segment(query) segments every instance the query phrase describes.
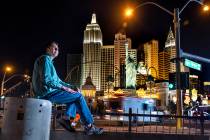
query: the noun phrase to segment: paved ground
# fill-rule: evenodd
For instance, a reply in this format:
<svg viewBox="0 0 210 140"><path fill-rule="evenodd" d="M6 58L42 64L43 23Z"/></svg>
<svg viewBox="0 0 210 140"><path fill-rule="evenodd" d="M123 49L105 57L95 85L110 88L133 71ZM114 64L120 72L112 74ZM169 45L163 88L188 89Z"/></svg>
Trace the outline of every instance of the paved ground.
<svg viewBox="0 0 210 140"><path fill-rule="evenodd" d="M128 128L127 124L122 124L121 122L115 121L109 121L107 124L107 121L97 121L97 126L103 127L105 132L103 135L97 136L88 136L83 133L81 127L78 127L76 133L71 133L65 130L58 124L57 125L56 130L51 130L50 135L50 140L99 140L97 139L104 140L117 140L115 139L124 140L139 140L139 138L144 139L151 140L155 139L156 140L178 140L176 139L183 140L201 140L209 140L210 133L210 129L209 128L204 130L205 132L206 137L200 136L199 137L201 131L197 126L196 128L198 129L193 128L191 123L191 128L189 127L182 127L184 128L178 130L175 126L170 126L166 123L157 125L152 124L148 125L147 124L143 125L132 126L132 132L130 135L128 132ZM8 139L4 139L0 132L0 140L17 140L14 138L9 136L9 138ZM205 125L210 126L210 123Z"/></svg>
<svg viewBox="0 0 210 140"><path fill-rule="evenodd" d="M191 123L192 124L185 124L181 129L177 129L175 123L171 124L171 122L169 123L164 122L166 123L156 123L134 124L132 126L131 132L133 133L148 134L146 133L159 134L171 134L190 135L201 135L202 130L199 128L201 128L199 124L196 125ZM100 127L104 128L104 131L108 133L128 133L128 124L117 121L98 120L96 120L96 123L98 127ZM210 136L210 125L208 122L204 127L204 134ZM56 130L65 130L57 124ZM82 131L81 127L79 127L78 126L77 131ZM186 121L185 123L187 123Z"/></svg>
<svg viewBox="0 0 210 140"><path fill-rule="evenodd" d="M51 135L50 140L117 140L115 139L120 140L146 140L170 140L168 139L173 140L209 140L209 137L207 136L201 136L177 135L158 134L139 134L131 133L133 134L123 133L110 133L105 132L104 134L100 135L88 136L81 132L73 133L72 133L65 131L51 131Z"/></svg>
<svg viewBox="0 0 210 140"><path fill-rule="evenodd" d="M132 134L127 133L123 133L117 132L119 133L111 132L106 132L101 135L97 135L89 136L85 135L82 131L78 132L72 133L65 130L56 130L58 131L51 130L50 135L50 140L100 140L117 140L115 139L122 140L141 140L139 139L145 140L143 139L150 140L190 140L209 140L209 136L204 136L188 135L184 135L166 134L160 134L162 133L156 134L148 134L130 133ZM21 139L17 139L17 137L11 136L12 135L6 137L6 138L2 136L1 132L0 134L0 140L23 140ZM47 140L45 139L32 139L35 140ZM31 140L30 138L29 140Z"/></svg>
<svg viewBox="0 0 210 140"><path fill-rule="evenodd" d="M150 125L148 126L133 126L131 130L131 133L142 134L170 134L187 135L201 135L201 129L197 128L198 129L192 128L184 127L180 129L175 128L177 127L162 126ZM105 133L128 133L128 127L126 126L101 126L104 130ZM204 135L210 136L210 130L204 130ZM56 130L60 133L59 131L66 131L62 128L60 128ZM84 131L80 128L77 128L77 132L82 132Z"/></svg>

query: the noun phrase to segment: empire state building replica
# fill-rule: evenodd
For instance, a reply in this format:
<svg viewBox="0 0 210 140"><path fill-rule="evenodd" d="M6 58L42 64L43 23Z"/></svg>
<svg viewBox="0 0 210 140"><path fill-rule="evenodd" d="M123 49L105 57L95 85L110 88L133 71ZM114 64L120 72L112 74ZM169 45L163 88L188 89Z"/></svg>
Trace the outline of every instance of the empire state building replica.
<svg viewBox="0 0 210 140"><path fill-rule="evenodd" d="M96 89L97 91L101 89L101 82L100 84L101 78L101 48L103 44L102 41L102 33L99 25L97 24L96 19L96 14L92 14L92 19L90 24L87 24L86 28L84 32L83 49L83 54L82 73L82 84L85 83L87 77L90 76L94 85L96 86Z"/></svg>

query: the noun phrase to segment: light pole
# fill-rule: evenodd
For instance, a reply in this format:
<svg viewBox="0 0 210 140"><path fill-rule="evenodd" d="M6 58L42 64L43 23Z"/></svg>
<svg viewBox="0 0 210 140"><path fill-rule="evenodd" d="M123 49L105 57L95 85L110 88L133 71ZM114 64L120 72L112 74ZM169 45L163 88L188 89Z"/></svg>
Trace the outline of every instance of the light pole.
<svg viewBox="0 0 210 140"><path fill-rule="evenodd" d="M4 89L4 85L9 81L15 77L19 77L20 76L28 79L31 77L25 74L15 74L11 76L7 79L5 81L6 72L6 70L4 75L3 78L1 85L1 96L4 94L3 89Z"/></svg>
<svg viewBox="0 0 210 140"><path fill-rule="evenodd" d="M4 72L4 73L1 84L1 97L3 95L4 89L4 85L5 81L6 73L11 71L12 70L11 67L7 66Z"/></svg>
<svg viewBox="0 0 210 140"><path fill-rule="evenodd" d="M180 78L180 58L181 60L180 51L180 24L179 13L179 9L177 8L175 9L174 10L174 22L175 38L176 54L176 92L177 102L176 104L177 110L176 112L177 116L182 116L183 112L182 114L182 107L183 109L182 103L182 99L181 101L182 97L181 91ZM177 128L181 128L183 123L182 124L182 120L181 118L177 118Z"/></svg>
<svg viewBox="0 0 210 140"><path fill-rule="evenodd" d="M201 5L203 5L203 3L201 1L197 0L188 0L186 4L184 5L180 11L179 12L179 8L175 8L174 11L175 12L172 12L168 10L162 6L156 3L152 2L146 2L138 5L134 10L130 9L126 12L126 16L131 16L133 11L138 8L147 5L153 5L161 9L169 14L173 16L174 20L174 26L175 36L176 56L176 86L177 84L176 88L177 104L177 116L182 116L182 107L181 94L180 77L180 57L181 59L180 52L180 20L179 16L182 12L187 6L189 3L194 1L195 2ZM179 118L177 120L177 128L181 128L182 126L182 120L183 119ZM208 6L204 6L204 9L202 10L207 11L209 9Z"/></svg>

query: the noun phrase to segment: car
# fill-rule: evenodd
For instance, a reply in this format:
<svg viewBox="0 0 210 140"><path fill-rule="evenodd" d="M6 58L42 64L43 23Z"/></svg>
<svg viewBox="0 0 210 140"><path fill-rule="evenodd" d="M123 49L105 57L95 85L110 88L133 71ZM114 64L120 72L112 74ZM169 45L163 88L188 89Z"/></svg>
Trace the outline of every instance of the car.
<svg viewBox="0 0 210 140"><path fill-rule="evenodd" d="M192 107L187 110L187 114L188 116L197 117L201 116L203 112L203 116L205 116L205 120L206 119L210 120L210 106L208 105L202 106L196 105Z"/></svg>

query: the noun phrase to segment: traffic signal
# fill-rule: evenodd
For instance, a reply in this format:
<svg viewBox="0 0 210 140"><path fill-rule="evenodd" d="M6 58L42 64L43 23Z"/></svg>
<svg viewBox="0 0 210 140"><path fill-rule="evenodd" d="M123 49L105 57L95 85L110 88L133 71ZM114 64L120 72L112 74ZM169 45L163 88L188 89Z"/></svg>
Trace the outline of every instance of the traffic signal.
<svg viewBox="0 0 210 140"><path fill-rule="evenodd" d="M183 89L188 89L189 87L189 73L187 72L181 72L180 75L180 88ZM175 90L176 88L176 73L169 73L169 90Z"/></svg>
<svg viewBox="0 0 210 140"><path fill-rule="evenodd" d="M189 72L182 72L181 75L180 79L181 83L181 89L185 89L183 90L188 89L189 89Z"/></svg>
<svg viewBox="0 0 210 140"><path fill-rule="evenodd" d="M169 73L169 90L175 90L176 88L176 73Z"/></svg>
<svg viewBox="0 0 210 140"><path fill-rule="evenodd" d="M175 86L171 83L169 83L169 89L173 89L174 87Z"/></svg>

